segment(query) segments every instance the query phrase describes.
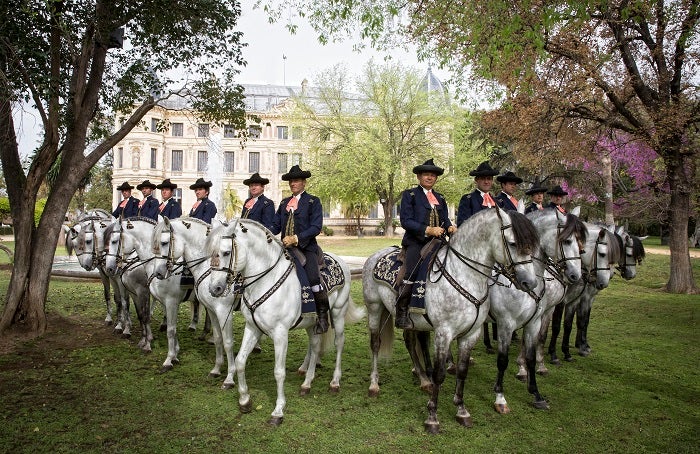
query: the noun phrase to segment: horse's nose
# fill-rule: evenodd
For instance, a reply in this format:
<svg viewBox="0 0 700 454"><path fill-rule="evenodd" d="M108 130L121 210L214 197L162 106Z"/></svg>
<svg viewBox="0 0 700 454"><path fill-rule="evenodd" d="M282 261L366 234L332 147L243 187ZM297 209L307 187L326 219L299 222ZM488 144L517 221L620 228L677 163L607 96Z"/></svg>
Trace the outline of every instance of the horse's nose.
<svg viewBox="0 0 700 454"><path fill-rule="evenodd" d="M580 273L572 272L567 275L568 279L571 283L575 283L579 281L581 277Z"/></svg>
<svg viewBox="0 0 700 454"><path fill-rule="evenodd" d="M223 293L224 289L223 286L219 285L212 285L214 286L210 286L210 292L212 295L213 296L219 296Z"/></svg>

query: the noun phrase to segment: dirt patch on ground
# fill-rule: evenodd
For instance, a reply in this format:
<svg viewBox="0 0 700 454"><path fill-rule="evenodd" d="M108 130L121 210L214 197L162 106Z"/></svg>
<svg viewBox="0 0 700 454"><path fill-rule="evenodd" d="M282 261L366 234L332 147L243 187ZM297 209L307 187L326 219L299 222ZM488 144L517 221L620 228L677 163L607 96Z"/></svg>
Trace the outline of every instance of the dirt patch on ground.
<svg viewBox="0 0 700 454"><path fill-rule="evenodd" d="M49 352L56 349L73 350L82 347L96 345L103 345L108 342L116 342L119 338L111 333L111 329L106 328L103 322L77 317L68 317L49 312L47 316L47 331L41 336L33 339L31 334L21 329L15 329L0 338L0 355L13 353L34 355L40 352Z"/></svg>

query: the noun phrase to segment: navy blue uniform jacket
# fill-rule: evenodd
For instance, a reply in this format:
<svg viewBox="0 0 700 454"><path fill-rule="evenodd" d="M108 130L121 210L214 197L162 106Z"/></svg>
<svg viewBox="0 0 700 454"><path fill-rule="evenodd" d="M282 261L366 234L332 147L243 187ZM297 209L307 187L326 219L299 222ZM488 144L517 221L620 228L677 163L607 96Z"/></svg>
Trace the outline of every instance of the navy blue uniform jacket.
<svg viewBox="0 0 700 454"><path fill-rule="evenodd" d="M512 210L517 212L517 208L512 202L507 194L501 191L494 199L499 206L501 208L507 211Z"/></svg>
<svg viewBox="0 0 700 454"><path fill-rule="evenodd" d="M147 217L156 220L158 216L159 212L159 201L152 196L148 196L145 200L143 205L138 209L138 216Z"/></svg>
<svg viewBox="0 0 700 454"><path fill-rule="evenodd" d="M536 203L535 202L531 202L525 209L525 214L527 214L533 211L538 211L539 209Z"/></svg>
<svg viewBox="0 0 700 454"><path fill-rule="evenodd" d="M253 220L259 222L267 228L271 230L274 223L275 211L274 202L270 199L261 194L256 202L250 210L244 207L241 214L241 217ZM244 204L248 202L252 198L248 198Z"/></svg>
<svg viewBox="0 0 700 454"><path fill-rule="evenodd" d="M206 197L201 200L199 205L195 210L191 210L189 214L190 217L196 218L210 224L217 211L215 204Z"/></svg>
<svg viewBox="0 0 700 454"><path fill-rule="evenodd" d="M139 200L132 196L128 200L128 201L124 208L122 208L118 205L116 209L114 210L112 214L115 218L119 218L123 213L123 217L126 218L133 217L137 216L138 212L138 208Z"/></svg>
<svg viewBox="0 0 700 454"><path fill-rule="evenodd" d="M466 220L470 217L483 209L487 209L487 207L482 205L483 199L479 190L475 189L472 193L466 194L461 198L458 209L457 222L458 227Z"/></svg>
<svg viewBox="0 0 700 454"><path fill-rule="evenodd" d="M421 186L417 186L414 188L405 190L402 194L400 209L400 219L401 225L405 232L402 241L402 246L419 245L425 245L432 237L425 237L426 228L429 226L430 214L433 206L428 202L426 194ZM446 230L452 225L448 215L446 200L443 195L433 191L434 195L440 203L436 208L439 218L439 222L438 226Z"/></svg>
<svg viewBox="0 0 700 454"><path fill-rule="evenodd" d="M172 198L170 198L163 209L160 213L161 215L170 219L174 219L179 218L182 214L182 210L180 205L177 201Z"/></svg>
<svg viewBox="0 0 700 454"><path fill-rule="evenodd" d="M298 206L294 213L294 234L296 234L298 239L298 248L303 250L310 249L316 252L318 251L318 246L316 238L322 230L323 218L322 204L319 198L303 191L298 202ZM283 238L284 237L289 216L286 206L291 197L287 197L281 201L275 215L271 231L274 234L282 233Z"/></svg>
<svg viewBox="0 0 700 454"><path fill-rule="evenodd" d="M558 206L552 202L551 201L548 205L544 205L545 208L549 208L558 209ZM563 207L560 208L564 209L564 213L568 213L567 212Z"/></svg>

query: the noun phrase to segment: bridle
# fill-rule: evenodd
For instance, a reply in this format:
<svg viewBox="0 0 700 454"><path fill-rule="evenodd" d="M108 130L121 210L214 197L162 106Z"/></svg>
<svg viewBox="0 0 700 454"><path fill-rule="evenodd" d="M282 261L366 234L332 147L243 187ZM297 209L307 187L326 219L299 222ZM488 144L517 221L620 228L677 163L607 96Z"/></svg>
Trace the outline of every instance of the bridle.
<svg viewBox="0 0 700 454"><path fill-rule="evenodd" d="M634 241L631 236L627 235L626 239L623 241L621 235L617 234L615 235L620 239L620 243L623 244L624 253L622 255L622 263L618 263L616 267L620 274L623 278L627 279L627 272L628 268L634 267L638 264L638 260L634 259ZM629 256L630 260L627 260Z"/></svg>
<svg viewBox="0 0 700 454"><path fill-rule="evenodd" d="M166 222L161 232L168 234L168 254L164 256L161 252L160 242L154 243L153 252L154 255L152 259L156 259L165 260L166 268L166 273L163 279L166 279L174 275L184 274L185 269L194 267L206 261L209 258L206 256L189 261L183 258L180 262L176 262L174 255L174 230L170 223ZM195 284L196 289L204 278L210 274L208 269ZM207 225L206 236L211 232L211 226ZM190 224L183 222L186 228L189 228ZM155 273L149 277L149 281L155 277Z"/></svg>
<svg viewBox="0 0 700 454"><path fill-rule="evenodd" d="M119 228L118 232L119 235L117 250L116 254L111 254L108 247L105 253L105 257L115 257L117 267L122 274L132 268L144 265L156 257L141 261L136 252L135 246L132 250L126 252L123 246L124 230L121 226L121 221L117 221ZM126 229L133 229L134 227L129 220L127 220ZM110 234L110 243L111 241L111 236L117 233L113 230ZM133 253L134 257L130 259L128 257L132 255Z"/></svg>

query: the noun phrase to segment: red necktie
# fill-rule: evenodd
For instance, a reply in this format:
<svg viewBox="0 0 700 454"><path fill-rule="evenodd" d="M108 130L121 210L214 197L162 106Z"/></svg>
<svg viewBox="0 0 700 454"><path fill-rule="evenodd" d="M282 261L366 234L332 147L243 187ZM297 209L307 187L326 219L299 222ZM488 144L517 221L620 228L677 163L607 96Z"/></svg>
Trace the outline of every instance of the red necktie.
<svg viewBox="0 0 700 454"><path fill-rule="evenodd" d="M557 210L561 212L562 214L566 214L566 211L559 205L557 205Z"/></svg>
<svg viewBox="0 0 700 454"><path fill-rule="evenodd" d="M432 190L428 190L427 194L427 199L432 206L438 206L439 204L439 202L435 196L432 192Z"/></svg>
<svg viewBox="0 0 700 454"><path fill-rule="evenodd" d="M146 200L147 199L144 199L140 201L139 204L139 208L141 208L144 204Z"/></svg>
<svg viewBox="0 0 700 454"><path fill-rule="evenodd" d="M162 202L159 207L159 211L162 212L166 205L166 203L164 202Z"/></svg>
<svg viewBox="0 0 700 454"><path fill-rule="evenodd" d="M518 204L518 200L514 197L513 196L509 196L509 198L512 204L517 208Z"/></svg>
<svg viewBox="0 0 700 454"><path fill-rule="evenodd" d="M293 196L288 202L286 206L286 209L287 211L296 210L298 206L298 200Z"/></svg>
<svg viewBox="0 0 700 454"><path fill-rule="evenodd" d="M493 199L490 195L489 193L484 193L483 198L482 206L493 207L496 205Z"/></svg>
<svg viewBox="0 0 700 454"><path fill-rule="evenodd" d="M198 200L193 206L191 210L191 211L195 211L197 209L201 202Z"/></svg>
<svg viewBox="0 0 700 454"><path fill-rule="evenodd" d="M129 199L124 199L120 204L119 206L120 208L124 208L128 202Z"/></svg>
<svg viewBox="0 0 700 454"><path fill-rule="evenodd" d="M252 198L246 202L244 206L247 209L251 209L258 199Z"/></svg>

